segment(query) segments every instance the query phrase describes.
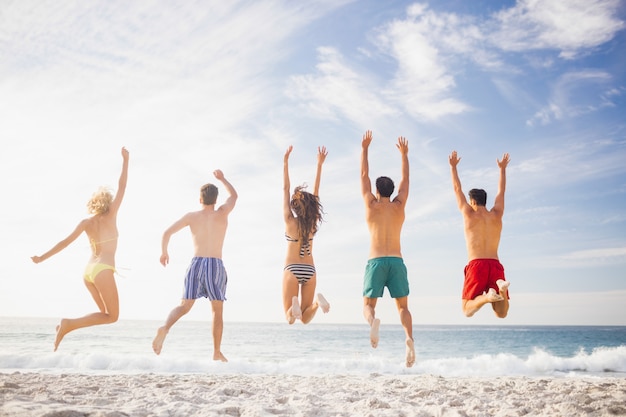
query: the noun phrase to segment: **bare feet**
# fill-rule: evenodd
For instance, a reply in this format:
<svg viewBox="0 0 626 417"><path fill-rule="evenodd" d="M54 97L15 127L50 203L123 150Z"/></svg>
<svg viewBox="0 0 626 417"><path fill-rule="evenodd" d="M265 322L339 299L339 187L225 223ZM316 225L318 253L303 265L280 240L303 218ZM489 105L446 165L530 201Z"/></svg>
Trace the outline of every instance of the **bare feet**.
<svg viewBox="0 0 626 417"><path fill-rule="evenodd" d="M69 330L67 328L67 319L62 319L59 325L56 326L56 330L57 332L54 345L54 351L56 352L57 349L60 343Z"/></svg>
<svg viewBox="0 0 626 417"><path fill-rule="evenodd" d="M321 293L318 293L317 296L317 303L324 313L328 313L329 309L330 309L330 305L328 302Z"/></svg>
<svg viewBox="0 0 626 417"><path fill-rule="evenodd" d="M215 361L228 362L227 358L220 352L222 351L215 353L214 352L213 360Z"/></svg>
<svg viewBox="0 0 626 417"><path fill-rule="evenodd" d="M500 294L496 293L496 291L492 288L490 288L486 295L488 303L492 303L500 301L503 301L504 299Z"/></svg>
<svg viewBox="0 0 626 417"><path fill-rule="evenodd" d="M380 319L375 318L377 319L374 319L371 325L370 335L371 347L376 348L378 344L379 339L379 335Z"/></svg>
<svg viewBox="0 0 626 417"><path fill-rule="evenodd" d="M302 318L302 313L297 295L292 298L292 304L291 311L293 318L301 320Z"/></svg>
<svg viewBox="0 0 626 417"><path fill-rule="evenodd" d="M405 344L406 342L406 367L409 368L413 366L415 362L415 358L414 341L411 339L407 338Z"/></svg>
<svg viewBox="0 0 626 417"><path fill-rule="evenodd" d="M508 288L510 284L509 282L501 279L496 281L497 287L498 285L500 295L504 298L505 297L508 295Z"/></svg>
<svg viewBox="0 0 626 417"><path fill-rule="evenodd" d="M164 327L160 327L157 331L157 334L153 340L152 347L154 352L158 355L160 354L164 340L168 332L168 330L163 326Z"/></svg>

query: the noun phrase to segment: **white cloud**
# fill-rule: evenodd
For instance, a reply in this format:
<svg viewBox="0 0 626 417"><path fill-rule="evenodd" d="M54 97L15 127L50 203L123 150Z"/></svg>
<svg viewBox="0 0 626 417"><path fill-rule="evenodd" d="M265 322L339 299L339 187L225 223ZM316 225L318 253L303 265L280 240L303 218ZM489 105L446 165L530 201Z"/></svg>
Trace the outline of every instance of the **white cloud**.
<svg viewBox="0 0 626 417"><path fill-rule="evenodd" d="M562 258L568 260L591 261L604 261L611 258L623 258L620 260L626 260L626 247L615 247L611 248L603 248L583 250L577 251L562 255Z"/></svg>
<svg viewBox="0 0 626 417"><path fill-rule="evenodd" d="M518 52L530 50L553 49L560 50L560 57L569 59L574 58L587 49L595 47L612 39L616 32L624 29L625 24L615 16L620 4L620 0L571 0L567 1L551 0L540 1L536 0L519 0L514 7L502 11L494 15L493 30L491 37L495 45L505 51L513 51Z"/></svg>
<svg viewBox="0 0 626 417"><path fill-rule="evenodd" d="M565 73L557 80L550 93L549 103L535 114L532 118L527 121L527 125L532 126L537 124L544 125L567 118L571 118L594 112L604 107L612 106L611 95L606 95L607 85L612 79L611 75L603 71L592 70ZM608 89L609 92L616 89Z"/></svg>
<svg viewBox="0 0 626 417"><path fill-rule="evenodd" d="M334 118L337 110L352 120L359 120L350 111L362 96L385 114L394 114L396 106L419 121L436 121L447 116L469 112L472 106L455 96L457 88L455 77L465 71L464 67L470 61L483 70L498 71L514 74L520 72L502 53L546 50L561 50L561 57L574 58L584 51L609 41L626 25L615 16L619 3L612 0L588 2L583 0L569 2L524 0L509 8L482 19L453 13L438 13L420 2L407 6L405 18L392 20L375 29L373 39L380 55L373 54L362 47L357 48L370 64L378 64L391 57L395 69L393 77L386 81L373 76L363 77L363 69L358 70L334 48L320 49L319 74L296 77L291 97L302 100L310 111L318 117ZM561 88L555 91L557 96L535 114L528 124L547 124L555 120L592 111L611 104L609 100L599 103L582 103L575 107L569 106L558 94L565 91ZM551 66L555 63L551 57L538 58L532 55L527 58L539 67ZM335 94L338 83L343 85L348 97L339 97ZM368 91L381 91L379 95L354 93L364 89ZM568 74L561 79L564 85L573 74Z"/></svg>
<svg viewBox="0 0 626 417"><path fill-rule="evenodd" d="M376 118L392 116L398 113L394 108L383 101L375 94L376 86L365 76L349 67L341 55L336 49L328 47L319 47L318 54L317 74L298 76L291 77L287 93L289 97L301 100L305 109L313 116L336 121L340 116L348 119L358 126L371 126Z"/></svg>

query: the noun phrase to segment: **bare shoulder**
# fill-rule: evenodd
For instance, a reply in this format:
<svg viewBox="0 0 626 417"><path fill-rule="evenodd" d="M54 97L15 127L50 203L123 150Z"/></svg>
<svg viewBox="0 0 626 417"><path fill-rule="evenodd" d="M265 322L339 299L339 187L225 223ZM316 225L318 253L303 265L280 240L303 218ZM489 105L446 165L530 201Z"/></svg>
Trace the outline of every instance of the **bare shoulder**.
<svg viewBox="0 0 626 417"><path fill-rule="evenodd" d="M492 216L491 217L497 218L499 219L503 217L503 210L499 208L494 206L488 213Z"/></svg>

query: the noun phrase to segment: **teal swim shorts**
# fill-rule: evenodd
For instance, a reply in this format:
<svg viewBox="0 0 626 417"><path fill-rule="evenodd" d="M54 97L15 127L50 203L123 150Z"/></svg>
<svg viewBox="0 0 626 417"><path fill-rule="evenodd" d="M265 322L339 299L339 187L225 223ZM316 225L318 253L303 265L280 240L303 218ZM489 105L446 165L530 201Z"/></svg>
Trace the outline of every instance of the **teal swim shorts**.
<svg viewBox="0 0 626 417"><path fill-rule="evenodd" d="M407 275L407 270L402 258L398 257L382 257L369 260L366 266L364 278L363 296L369 298L379 298L383 296L384 289L386 286L392 298L401 298L409 295L409 287Z"/></svg>

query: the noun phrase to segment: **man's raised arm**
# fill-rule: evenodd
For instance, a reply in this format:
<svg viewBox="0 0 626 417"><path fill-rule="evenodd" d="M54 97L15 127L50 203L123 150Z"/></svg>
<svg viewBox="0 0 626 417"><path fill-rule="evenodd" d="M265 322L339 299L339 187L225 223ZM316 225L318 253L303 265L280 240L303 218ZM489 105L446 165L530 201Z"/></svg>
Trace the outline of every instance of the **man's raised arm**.
<svg viewBox="0 0 626 417"><path fill-rule="evenodd" d="M364 135L362 141L361 169L361 189L363 198L368 202L375 198L371 191L371 182L369 176L368 149L370 144L372 140L372 132L368 130Z"/></svg>
<svg viewBox="0 0 626 417"><path fill-rule="evenodd" d="M408 152L409 150L408 145L408 141L403 137L399 137L398 140L397 147L401 153L401 179L398 188L397 196L394 200L402 203L406 203L408 197L409 189L409 169Z"/></svg>
<svg viewBox="0 0 626 417"><path fill-rule="evenodd" d="M224 176L223 172L219 169L214 171L214 175L217 179L223 183L229 196L226 200L225 203L220 206L220 210L226 210L229 212L234 208L238 195L236 191L232 185Z"/></svg>
<svg viewBox="0 0 626 417"><path fill-rule="evenodd" d="M500 174L498 187L498 191L494 201L494 205L493 210L498 212L503 213L504 209L504 200L506 185L506 168L510 160L510 157L508 153L505 153L502 158L502 160L497 160L497 163L500 170Z"/></svg>
<svg viewBox="0 0 626 417"><path fill-rule="evenodd" d="M451 169L451 174L453 186L455 194L457 201L458 208L462 211L468 206L467 200L463 192L461 185L460 179L458 173L457 166L461 159L458 155L456 151L453 151L449 157L449 161Z"/></svg>

